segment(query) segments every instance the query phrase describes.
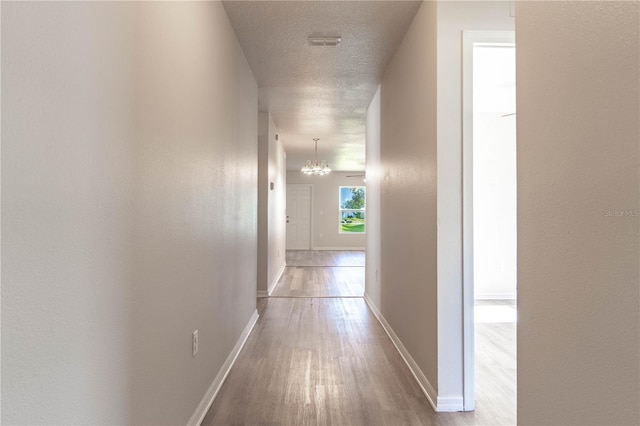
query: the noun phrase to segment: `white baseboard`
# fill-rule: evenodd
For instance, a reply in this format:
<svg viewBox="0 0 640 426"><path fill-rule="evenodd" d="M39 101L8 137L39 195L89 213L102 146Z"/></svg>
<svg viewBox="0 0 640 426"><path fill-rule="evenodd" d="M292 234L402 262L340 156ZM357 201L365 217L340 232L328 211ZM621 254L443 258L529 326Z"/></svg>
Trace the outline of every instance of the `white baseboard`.
<svg viewBox="0 0 640 426"><path fill-rule="evenodd" d="M479 293L473 297L477 300L516 300L517 296L516 292L501 292L499 293Z"/></svg>
<svg viewBox="0 0 640 426"><path fill-rule="evenodd" d="M437 399L437 412L457 412L464 411L464 400L462 396L442 397L439 396Z"/></svg>
<svg viewBox="0 0 640 426"><path fill-rule="evenodd" d="M364 298L367 304L384 329L410 370L431 405L436 412L441 411L439 409L437 393L426 377L393 330L379 310L372 301L367 293L365 293Z"/></svg>
<svg viewBox="0 0 640 426"><path fill-rule="evenodd" d="M199 426L203 420L213 402L232 367L257 321L259 316L256 309L240 336L236 344L218 373L193 414L186 425L190 426Z"/></svg>
<svg viewBox="0 0 640 426"><path fill-rule="evenodd" d="M313 247L312 250L321 251L331 250L332 251L365 251L365 247Z"/></svg>
<svg viewBox="0 0 640 426"><path fill-rule="evenodd" d="M281 278L286 268L286 263L283 263L282 267L276 275L274 279L268 286L268 290L261 290L257 291L257 297L260 298L265 298L270 297Z"/></svg>
<svg viewBox="0 0 640 426"><path fill-rule="evenodd" d="M286 263L283 262L283 263L279 271L276 275L274 279L270 284L268 287L268 297L272 294L281 278L286 268Z"/></svg>

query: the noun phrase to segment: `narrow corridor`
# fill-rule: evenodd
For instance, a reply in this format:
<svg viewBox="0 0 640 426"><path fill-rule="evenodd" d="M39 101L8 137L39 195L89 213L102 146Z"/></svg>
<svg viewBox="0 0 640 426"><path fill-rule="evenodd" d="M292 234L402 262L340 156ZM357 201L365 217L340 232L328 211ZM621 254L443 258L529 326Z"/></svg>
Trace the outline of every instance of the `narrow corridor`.
<svg viewBox="0 0 640 426"><path fill-rule="evenodd" d="M259 320L202 424L207 425L311 425L476 425L515 424L514 399L508 400L510 374L498 373L507 381L498 380L495 386L483 387L480 382L478 388L482 393L475 413L435 413L404 361L362 297L331 297L330 289L339 287L332 281L336 276L335 269L351 269L353 274L364 265L364 252L360 261L357 252L316 253L310 252L289 252L287 256L288 265L307 265L303 266L288 266L276 291L284 297L261 298L258 302ZM478 347L492 347L492 356L503 350L490 341L498 334L503 337L494 341L506 345L514 344L515 323L484 323L480 325ZM494 359L479 356L479 361L487 365L479 371L489 371L500 367L497 363L514 362L508 355ZM311 279L298 279L293 294L280 285L284 283L290 285L295 272L304 273L305 268L312 268ZM322 294L322 297L305 297L300 294ZM492 395L499 395L500 401L491 402Z"/></svg>

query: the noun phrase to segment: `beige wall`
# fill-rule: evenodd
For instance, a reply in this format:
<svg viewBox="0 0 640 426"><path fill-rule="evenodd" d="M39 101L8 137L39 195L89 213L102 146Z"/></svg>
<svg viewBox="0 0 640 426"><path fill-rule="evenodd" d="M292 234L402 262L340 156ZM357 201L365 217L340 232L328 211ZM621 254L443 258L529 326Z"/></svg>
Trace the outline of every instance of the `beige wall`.
<svg viewBox="0 0 640 426"><path fill-rule="evenodd" d="M259 149L258 189L258 295L265 296L275 286L280 273L285 266L286 231L286 156L281 140L276 140L277 130L269 112L259 112ZM274 190L270 189L270 183L274 183Z"/></svg>
<svg viewBox="0 0 640 426"><path fill-rule="evenodd" d="M437 82L438 86L437 103L437 210L438 232L437 241L438 311L438 368L441 373L438 391L439 396L445 398L459 398L463 392L462 335L462 197L462 31L467 30L514 30L514 19L510 15L510 1L439 1L437 5Z"/></svg>
<svg viewBox="0 0 640 426"><path fill-rule="evenodd" d="M269 236L268 253L269 257L268 266L268 280L269 290L273 290L277 281L279 275L285 266L286 236L286 155L281 139L276 140L276 127L270 118L269 145L269 182L274 182L274 189L269 191L269 206L268 210L269 228Z"/></svg>
<svg viewBox="0 0 640 426"><path fill-rule="evenodd" d="M518 423L535 425L640 424L640 390L639 221L640 117L639 2L520 2L517 11L518 240Z"/></svg>
<svg viewBox="0 0 640 426"><path fill-rule="evenodd" d="M461 82L462 30L509 30L514 26L508 2L424 2L384 76L381 87L381 111L378 125L376 97L369 107L367 129L367 172L373 198L379 183L381 220L379 242L374 234L369 235L368 254L381 247L380 258L367 256L367 294L380 311L414 360L437 395L436 405L442 410L456 410L462 407L463 381L462 348L462 128ZM380 147L375 134L380 127ZM378 270L381 283L375 282ZM375 218L374 203L370 209Z"/></svg>
<svg viewBox="0 0 640 426"><path fill-rule="evenodd" d="M418 365L431 385L436 389L438 385L437 332L437 298L436 147L437 143L436 124L436 3L424 2L418 12L401 45L395 54L382 80L380 96L380 164L379 168L381 220L380 237L380 311ZM372 137L367 141L376 143Z"/></svg>
<svg viewBox="0 0 640 426"><path fill-rule="evenodd" d="M312 248L320 250L325 249L364 249L366 245L366 235L360 234L339 234L339 186L364 186L363 177L348 178L347 175L363 174L363 172L334 172L324 176L310 176L297 171L288 171L286 184L313 184L312 199Z"/></svg>
<svg viewBox="0 0 640 426"><path fill-rule="evenodd" d="M186 424L255 311L256 279L257 87L220 3L77 3L2 3L2 12L2 422L8 424ZM191 354L191 331L199 328L200 350L195 359Z"/></svg>
<svg viewBox="0 0 640 426"><path fill-rule="evenodd" d="M269 228L268 213L269 181L269 151L270 123L270 113L259 111L258 116L258 195L257 254L257 289L258 295L263 295L268 289L268 232Z"/></svg>
<svg viewBox="0 0 640 426"><path fill-rule="evenodd" d="M366 129L366 164L367 180L366 184L367 190L367 225L368 229L366 241L365 293L374 305L379 307L381 303L381 222L380 218L381 212L380 187L381 183L380 162L380 89L378 89L367 110Z"/></svg>

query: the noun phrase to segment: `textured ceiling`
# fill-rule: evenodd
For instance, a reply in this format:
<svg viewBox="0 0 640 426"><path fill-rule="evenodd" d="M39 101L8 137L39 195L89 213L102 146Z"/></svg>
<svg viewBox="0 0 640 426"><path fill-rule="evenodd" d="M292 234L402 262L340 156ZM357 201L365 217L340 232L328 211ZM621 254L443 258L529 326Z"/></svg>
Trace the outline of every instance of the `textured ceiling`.
<svg viewBox="0 0 640 426"><path fill-rule="evenodd" d="M403 37L422 1L223 1L224 6L258 84L260 110L270 112L287 153L287 169L292 170L300 169L305 160L313 157L313 138L320 138L318 148L320 160L326 159L334 170L353 171L365 169L365 129L366 111L390 59ZM309 35L342 36L342 41L339 47L321 46L309 46L308 39Z"/></svg>

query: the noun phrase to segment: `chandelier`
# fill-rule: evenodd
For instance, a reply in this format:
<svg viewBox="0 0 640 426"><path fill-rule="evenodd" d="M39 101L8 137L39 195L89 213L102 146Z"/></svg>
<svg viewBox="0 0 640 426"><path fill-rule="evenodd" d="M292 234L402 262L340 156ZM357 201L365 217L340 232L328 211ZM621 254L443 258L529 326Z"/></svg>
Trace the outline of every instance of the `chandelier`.
<svg viewBox="0 0 640 426"><path fill-rule="evenodd" d="M317 144L319 140L318 138L314 138L315 146L315 156L313 161L307 160L300 171L308 175L324 175L330 173L331 169L326 161L319 162L317 156Z"/></svg>

